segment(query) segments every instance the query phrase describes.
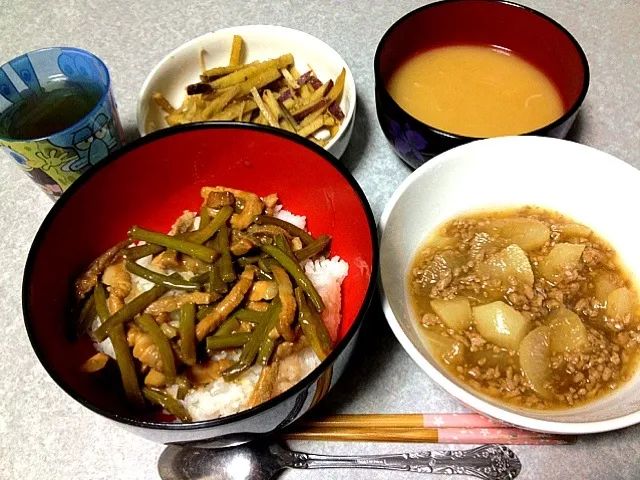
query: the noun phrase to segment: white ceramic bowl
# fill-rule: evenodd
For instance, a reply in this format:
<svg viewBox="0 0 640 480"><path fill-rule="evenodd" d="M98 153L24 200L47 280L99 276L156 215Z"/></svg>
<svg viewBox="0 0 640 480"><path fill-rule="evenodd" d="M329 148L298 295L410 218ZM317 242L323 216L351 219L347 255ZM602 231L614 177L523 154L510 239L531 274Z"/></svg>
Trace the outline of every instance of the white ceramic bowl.
<svg viewBox="0 0 640 480"><path fill-rule="evenodd" d="M537 431L567 434L579 434L614 430L640 422L640 374L606 397L581 407L559 411L538 411L510 406L481 395L460 382L439 365L421 340L414 322L406 288L410 264L418 248L435 228L458 214L484 208L535 205L555 210L589 226L615 247L625 265L637 276L640 271L640 249L637 244L640 233L640 223L626 215L640 204L640 172L626 163L598 150L572 142L547 138L523 137L498 138L473 142L456 148L435 157L412 173L395 192L384 210L379 227L381 236L380 259L384 312L395 335L414 361L439 385L471 409L507 423Z"/></svg>
<svg viewBox="0 0 640 480"><path fill-rule="evenodd" d="M293 54L296 68L302 73L308 71L310 64L322 82L338 77L343 67L346 69L346 81L340 105L345 114L345 118L337 135L324 147L336 157L340 158L346 149L353 129L356 105L356 89L352 73L346 63L339 54L324 42L304 32L284 27L269 25L248 25L227 28L205 34L182 45L164 57L154 68L147 77L139 93L137 109L137 124L141 137L155 130L168 127L164 119L164 113L152 100L153 93L160 92L174 105L180 105L184 99L186 85L200 81L199 53L201 48L207 52L206 59L207 68L227 65L233 36L240 35L244 40L244 59L247 63L258 60L262 61L289 53Z"/></svg>

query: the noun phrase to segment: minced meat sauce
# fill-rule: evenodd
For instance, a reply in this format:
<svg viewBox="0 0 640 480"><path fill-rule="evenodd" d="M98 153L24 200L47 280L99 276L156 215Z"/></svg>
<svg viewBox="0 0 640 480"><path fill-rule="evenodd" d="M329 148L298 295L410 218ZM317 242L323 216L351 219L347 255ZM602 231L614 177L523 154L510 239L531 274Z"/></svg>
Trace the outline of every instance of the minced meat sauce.
<svg viewBox="0 0 640 480"><path fill-rule="evenodd" d="M414 259L409 276L409 290L417 318L432 353L460 381L485 394L514 405L538 409L556 409L579 405L604 395L618 387L633 375L640 339L640 316L638 312L638 296L630 277L622 268L613 249L586 226L578 224L556 213L536 208L528 207L513 211L467 215L448 222L422 246Z"/></svg>

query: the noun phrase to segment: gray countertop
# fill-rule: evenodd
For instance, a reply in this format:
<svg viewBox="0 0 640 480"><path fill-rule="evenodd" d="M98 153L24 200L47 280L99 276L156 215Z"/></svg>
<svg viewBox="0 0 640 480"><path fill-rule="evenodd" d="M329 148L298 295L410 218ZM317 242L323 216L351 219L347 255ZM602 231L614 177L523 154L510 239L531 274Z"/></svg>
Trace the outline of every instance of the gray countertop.
<svg viewBox="0 0 640 480"><path fill-rule="evenodd" d="M391 193L411 171L391 152L376 122L373 89L373 57L379 38L396 19L425 2L417 0L381 1L317 0L268 2L202 1L197 2L109 0L73 1L2 0L0 63L35 48L59 45L78 46L98 54L109 66L121 116L128 139L136 138L135 111L137 92L150 69L171 49L207 31L242 24L278 24L304 30L333 46L350 65L356 80L359 98L355 129L350 147L343 159L363 188L378 219ZM5 332L0 338L0 478L23 479L157 479L156 461L163 447L133 436L70 399L47 376L30 347L23 324L20 295L23 268L31 241L52 203L6 156L0 157L0 319ZM581 43L591 64L592 86L569 139L607 151L639 168L640 132L640 2L636 0L522 0L561 22ZM342 380L319 408L334 412L458 412L464 409L451 397L434 384L409 358L394 339L376 302L370 312L355 357ZM583 436L574 446L514 447L524 463L522 479L640 478L640 426L606 434ZM299 441L294 448L321 453L380 453L429 449L433 445L312 443ZM283 478L390 478L389 472L338 471L288 472ZM418 474L398 473L393 478L418 478Z"/></svg>

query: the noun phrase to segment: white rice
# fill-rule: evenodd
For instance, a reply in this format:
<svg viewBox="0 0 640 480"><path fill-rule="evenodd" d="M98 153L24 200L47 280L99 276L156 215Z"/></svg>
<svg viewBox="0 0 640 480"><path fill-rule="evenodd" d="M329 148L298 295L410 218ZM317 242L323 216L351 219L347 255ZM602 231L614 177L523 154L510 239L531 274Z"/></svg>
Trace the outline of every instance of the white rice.
<svg viewBox="0 0 640 480"><path fill-rule="evenodd" d="M230 383L220 378L206 385L192 389L182 402L194 421L213 419L233 414L245 410L249 399L261 372L263 366L255 365ZM306 261L302 266L321 296L327 308L323 313L322 317L333 340L337 338L341 315L341 285L348 272L348 263L334 255L331 259L321 258L315 261ZM296 354L301 365L301 375L298 382L316 368L321 363L311 348L306 348ZM293 214L277 205L275 216L293 224L302 229L306 228L306 217ZM132 291L126 302L153 287L153 283L132 274ZM95 342L96 349L114 358L115 354L110 339L100 342ZM158 270L151 262L151 256L138 260L139 264L153 270ZM225 351L212 358L217 359L227 358ZM168 393L176 396L177 388L167 388ZM237 361L239 351L227 357ZM99 326L97 317L92 326L93 331ZM196 229L199 222L198 217L194 220Z"/></svg>
<svg viewBox="0 0 640 480"><path fill-rule="evenodd" d="M248 401L262 370L262 366L256 364L244 373L236 380L232 382L226 382L222 377L206 385L191 390L185 398L183 403L194 421L209 420L233 414L246 409L248 405ZM301 380L321 363L311 348L307 348L297 353L301 366ZM236 354L230 358L236 359L240 354Z"/></svg>
<svg viewBox="0 0 640 480"><path fill-rule="evenodd" d="M107 337L104 341L100 342L94 341L94 346L98 352L104 353L114 359L116 358L115 353L111 340ZM101 323L96 315L90 331L93 331L97 329Z"/></svg>
<svg viewBox="0 0 640 480"><path fill-rule="evenodd" d="M275 217L284 221L286 221L294 225L303 230L306 228L306 217L302 216L296 215L284 209L280 209L276 206L274 214Z"/></svg>
<svg viewBox="0 0 640 480"><path fill-rule="evenodd" d="M342 303L341 294L341 284L348 274L349 267L348 263L337 256L333 256L330 260L323 257L314 261L309 260L304 265L305 272L313 284L324 301L326 309L322 313L322 318L326 326L333 341L337 340L341 316L341 307Z"/></svg>
<svg viewBox="0 0 640 480"><path fill-rule="evenodd" d="M261 365L254 365L233 382L228 382L220 378L204 386L192 389L182 402L194 421L213 419L233 414L243 410L247 408L247 404L262 369Z"/></svg>

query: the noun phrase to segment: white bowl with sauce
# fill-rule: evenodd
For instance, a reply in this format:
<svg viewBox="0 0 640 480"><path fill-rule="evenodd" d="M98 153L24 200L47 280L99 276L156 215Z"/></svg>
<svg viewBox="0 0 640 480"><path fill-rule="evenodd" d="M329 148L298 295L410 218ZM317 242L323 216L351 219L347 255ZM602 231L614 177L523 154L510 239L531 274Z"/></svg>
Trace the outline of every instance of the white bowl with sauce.
<svg viewBox="0 0 640 480"><path fill-rule="evenodd" d="M339 159L346 149L350 139L355 121L356 99L356 89L354 79L350 69L342 57L331 47L321 40L305 32L285 27L273 25L244 25L226 28L204 34L181 45L165 56L150 72L144 82L139 93L137 103L137 126L141 136L168 127L164 118L166 114L152 101L152 95L157 92L162 93L173 106L180 105L184 99L186 85L200 81L199 55L202 48L205 52L205 60L208 68L227 65L229 60L229 53L234 35L240 35L244 41L244 62L262 61L278 57L287 53L293 54L295 67L302 73L308 71L311 66L321 81L335 80L344 68L347 72L340 105L345 117L337 133L324 148Z"/></svg>
<svg viewBox="0 0 640 480"><path fill-rule="evenodd" d="M441 387L471 409L506 423L537 431L562 434L581 434L609 431L640 423L640 372L609 394L580 406L559 410L536 410L512 406L482 395L450 374L431 354L418 330L407 288L409 270L415 254L427 238L442 224L458 215L486 209L496 210L531 205L558 212L592 229L598 236L611 244L636 284L640 270L640 252L637 242L640 237L640 223L622 221L622 214L632 206L640 204L640 171L608 154L573 142L548 138L524 136L481 140L455 148L437 156L411 174L394 193L383 212L380 222L380 257L383 310L390 326L403 347L417 364Z"/></svg>

